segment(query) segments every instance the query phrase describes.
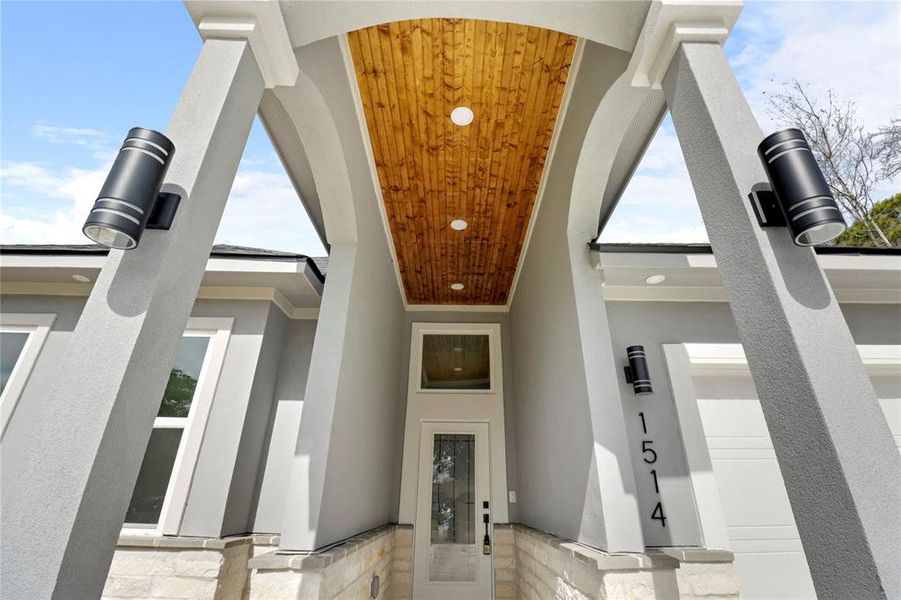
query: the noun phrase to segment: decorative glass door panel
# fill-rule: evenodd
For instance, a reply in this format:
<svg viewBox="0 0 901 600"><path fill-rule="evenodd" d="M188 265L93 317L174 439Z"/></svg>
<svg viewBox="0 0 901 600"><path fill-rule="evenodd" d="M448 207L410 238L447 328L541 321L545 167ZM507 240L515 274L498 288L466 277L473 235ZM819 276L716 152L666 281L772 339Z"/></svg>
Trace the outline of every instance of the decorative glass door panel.
<svg viewBox="0 0 901 600"><path fill-rule="evenodd" d="M437 434L434 436L429 571L429 581L476 581L476 570L477 552L475 528L475 501L474 460L475 436L470 434Z"/></svg>
<svg viewBox="0 0 901 600"><path fill-rule="evenodd" d="M421 462L414 554L414 598L465 599L491 598L491 556L483 553L483 537L487 530L483 515L490 515L490 509L484 507L488 499L488 428L486 423L422 423Z"/></svg>

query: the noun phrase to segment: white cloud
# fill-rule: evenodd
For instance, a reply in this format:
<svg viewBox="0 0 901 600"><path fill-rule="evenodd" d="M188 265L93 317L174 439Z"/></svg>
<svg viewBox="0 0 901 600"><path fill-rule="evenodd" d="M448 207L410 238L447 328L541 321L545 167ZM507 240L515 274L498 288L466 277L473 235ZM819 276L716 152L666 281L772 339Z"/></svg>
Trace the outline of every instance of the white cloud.
<svg viewBox="0 0 901 600"><path fill-rule="evenodd" d="M54 144L60 144L80 146L91 150L91 157L100 162L112 162L119 147L108 132L89 128L56 126L45 123L38 123L32 126L32 133L37 137Z"/></svg>
<svg viewBox="0 0 901 600"><path fill-rule="evenodd" d="M56 126L43 123L38 123L33 126L32 130L36 136L47 140L53 143L65 143L88 146L107 142L111 139L109 134L99 130L87 128L65 127Z"/></svg>
<svg viewBox="0 0 901 600"><path fill-rule="evenodd" d="M764 129L775 128L767 113L767 95L779 89L783 83L796 79L805 84L818 96L832 88L840 98L855 101L860 116L867 127L874 129L899 115L901 67L901 5L894 3L808 2L769 2L748 4L739 23L740 33L748 42L731 61L757 117Z"/></svg>
<svg viewBox="0 0 901 600"><path fill-rule="evenodd" d="M0 168L0 177L3 181L3 201L0 205L0 242L7 244L39 244L90 243L81 232L81 227L106 177L108 166L92 170L69 168L54 168L34 163L10 162ZM286 173L247 168L242 164L236 177L215 242L319 255L325 252Z"/></svg>
<svg viewBox="0 0 901 600"><path fill-rule="evenodd" d="M854 101L866 126L873 129L901 115L901 35L901 5L884 3L818 2L748 2L730 41L730 61L759 123L765 131L777 128L767 114L768 95L779 89L783 83L796 79L808 85L816 96L832 88L840 98ZM677 138L668 116L647 151L602 235L602 242L704 242L707 237ZM877 192L881 196L897 190L898 181Z"/></svg>
<svg viewBox="0 0 901 600"><path fill-rule="evenodd" d="M242 162L235 180L216 238L217 243L259 247L268 249L290 251L315 256L323 256L325 251L288 176L283 172L250 168Z"/></svg>
<svg viewBox="0 0 901 600"><path fill-rule="evenodd" d="M4 244L27 243L87 243L81 232L81 227L105 178L106 169L89 170L70 168L55 170L39 164L15 162L0 167L0 174L4 187L3 202L0 208L0 239Z"/></svg>

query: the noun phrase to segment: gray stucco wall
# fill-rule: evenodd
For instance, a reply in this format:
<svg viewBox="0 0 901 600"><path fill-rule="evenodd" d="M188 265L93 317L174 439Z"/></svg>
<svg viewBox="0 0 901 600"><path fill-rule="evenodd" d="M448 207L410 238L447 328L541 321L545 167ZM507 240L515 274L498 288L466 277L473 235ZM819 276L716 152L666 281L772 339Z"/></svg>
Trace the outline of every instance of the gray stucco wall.
<svg viewBox="0 0 901 600"><path fill-rule="evenodd" d="M276 387L289 320L279 308L270 303L261 349L254 373L252 385L227 500L222 535L238 534L254 530L254 513L261 483L262 462L265 458L265 445L274 404Z"/></svg>
<svg viewBox="0 0 901 600"><path fill-rule="evenodd" d="M40 415L41 399L47 394L52 377L60 363L66 347L87 300L83 297L46 296L1 295L0 300L0 310L6 313L53 314L57 315L50 332L38 357L8 426L3 442L0 457L3 485L7 483L9 477L15 477L15 466L20 458L17 450L26 447L28 439L34 429L33 422Z"/></svg>
<svg viewBox="0 0 901 600"><path fill-rule="evenodd" d="M608 550L641 550L631 472L626 441L617 422L619 409L614 386L605 383L606 389L590 389L588 370L612 371L612 366L595 363L610 360L605 320L585 321L587 313L603 314L599 273L592 271L587 248L590 232L577 241L578 253L571 253L570 212L574 178L585 134L605 93L624 69L628 56L594 44L586 44L573 88L558 142L547 173L545 189L510 312L513 344L513 372L516 395L516 431L519 467L519 515L521 522L556 535ZM591 279L595 288L577 300L577 287L582 290ZM599 206L604 190L598 189L595 206ZM581 226L590 231L592 215ZM605 501L601 494L605 486L610 493ZM612 402L617 410L607 412Z"/></svg>
<svg viewBox="0 0 901 600"><path fill-rule="evenodd" d="M289 370L295 386L304 384L311 342L311 328L315 328L315 321L289 321L275 305L265 301L198 300L192 310L192 317L231 317L234 323L201 446L180 531L184 535L217 536L254 530L252 518L258 491L258 474L264 456L263 449L269 429L277 373ZM30 434L32 421L39 413L40 403L85 304L84 297L3 295L0 299L0 311L11 313L51 313L57 316L10 422L0 458L3 468L3 483L16 472L17 456L15 450ZM284 333L292 328L307 332L305 337L288 337L291 348L283 352ZM282 367L288 356L294 357L293 365ZM297 381L298 373L303 373L302 381ZM18 439L20 444L7 443Z"/></svg>
<svg viewBox="0 0 901 600"><path fill-rule="evenodd" d="M331 244L328 278L325 284L313 350L296 451L292 463L281 542L282 550L312 550L396 519L398 480L401 464L398 441L405 397L402 370L404 309L379 208L380 199L375 188L344 55L338 39L328 39L296 50L302 72L316 87L328 107L339 138L351 195L356 240L330 239L336 223L326 220Z"/></svg>
<svg viewBox="0 0 901 600"><path fill-rule="evenodd" d="M654 392L651 396L637 397L621 375L620 385L641 510L642 524L646 544L651 546L700 544L700 537L695 506L689 485L675 407L662 351L662 344L679 343L739 343L739 338L729 305L725 303L651 302L617 302L607 302L612 343L622 365L626 365L625 348L638 343L645 346ZM877 304L845 304L841 308L857 344L901 344L901 305ZM668 519L666 529L650 518L657 501L652 480L646 476L649 467L642 459L641 441L650 438L659 458L655 465L661 482L660 495ZM642 431L638 412L643 412L649 431L647 435Z"/></svg>
<svg viewBox="0 0 901 600"><path fill-rule="evenodd" d="M258 386L266 387L264 383L272 366L277 364L265 350L272 345L274 333L267 325L274 305L265 301L201 301L195 304L193 315L208 317L231 317L235 319L218 384L208 419L180 529L182 535L213 537L246 531L246 500L239 495L231 498L229 492L233 485L242 485L248 477L251 490L255 476L255 467L248 476L246 464L239 467L242 435L249 426L249 436L259 435L256 412L271 401L271 389L268 396ZM242 507L237 509L229 506L230 501L238 502ZM245 445L243 451L253 453L252 446ZM270 339L263 337L268 331Z"/></svg>
<svg viewBox="0 0 901 600"><path fill-rule="evenodd" d="M252 518L252 531L260 533L280 533L285 510L286 492L286 481L289 475L299 429L316 325L316 320L291 320L286 323L275 390L272 400L264 448L258 468L258 487Z"/></svg>
<svg viewBox="0 0 901 600"><path fill-rule="evenodd" d="M518 491L518 458L516 438L516 423L515 419L516 403L513 372L513 345L509 314L505 313L451 312L417 312L407 312L404 328L404 338L406 342L403 349L401 381L406 383L409 377L410 345L413 323L499 323L501 327L501 345L503 374L504 408L504 421L507 485L508 490ZM508 518L510 522L519 522L519 503L508 503ZM399 416L399 431L403 431L405 416L403 411ZM398 438L399 450L402 454L403 435ZM400 472L398 472L397 488L399 505L400 479Z"/></svg>

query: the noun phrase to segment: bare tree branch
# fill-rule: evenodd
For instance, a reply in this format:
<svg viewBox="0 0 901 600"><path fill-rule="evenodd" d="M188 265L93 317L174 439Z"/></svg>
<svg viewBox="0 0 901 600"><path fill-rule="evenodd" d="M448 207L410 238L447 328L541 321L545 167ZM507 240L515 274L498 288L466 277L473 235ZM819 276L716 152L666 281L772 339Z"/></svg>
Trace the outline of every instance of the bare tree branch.
<svg viewBox="0 0 901 600"><path fill-rule="evenodd" d="M775 120L803 131L831 190L843 211L853 220L862 223L872 245L891 246L890 241L870 214L874 204L872 192L880 182L890 179L901 171L901 121L895 121L875 134L866 132L858 120L854 102L841 102L831 90L821 99L814 99L799 81L795 80L769 99L769 112Z"/></svg>

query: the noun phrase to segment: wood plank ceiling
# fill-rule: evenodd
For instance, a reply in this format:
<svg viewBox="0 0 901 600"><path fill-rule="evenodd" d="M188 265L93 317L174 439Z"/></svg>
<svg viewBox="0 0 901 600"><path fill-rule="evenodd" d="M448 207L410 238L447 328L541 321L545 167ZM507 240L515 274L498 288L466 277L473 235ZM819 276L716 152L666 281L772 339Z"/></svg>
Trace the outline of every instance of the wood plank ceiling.
<svg viewBox="0 0 901 600"><path fill-rule="evenodd" d="M507 302L522 249L574 53L577 38L559 32L515 24L463 19L429 19L388 23L352 32L348 36L383 199L408 304L448 304L501 305ZM456 126L448 116L458 105L471 108L475 118L469 126ZM451 220L464 219L469 225L463 232L450 229ZM452 283L463 283L463 290L451 290Z"/></svg>

